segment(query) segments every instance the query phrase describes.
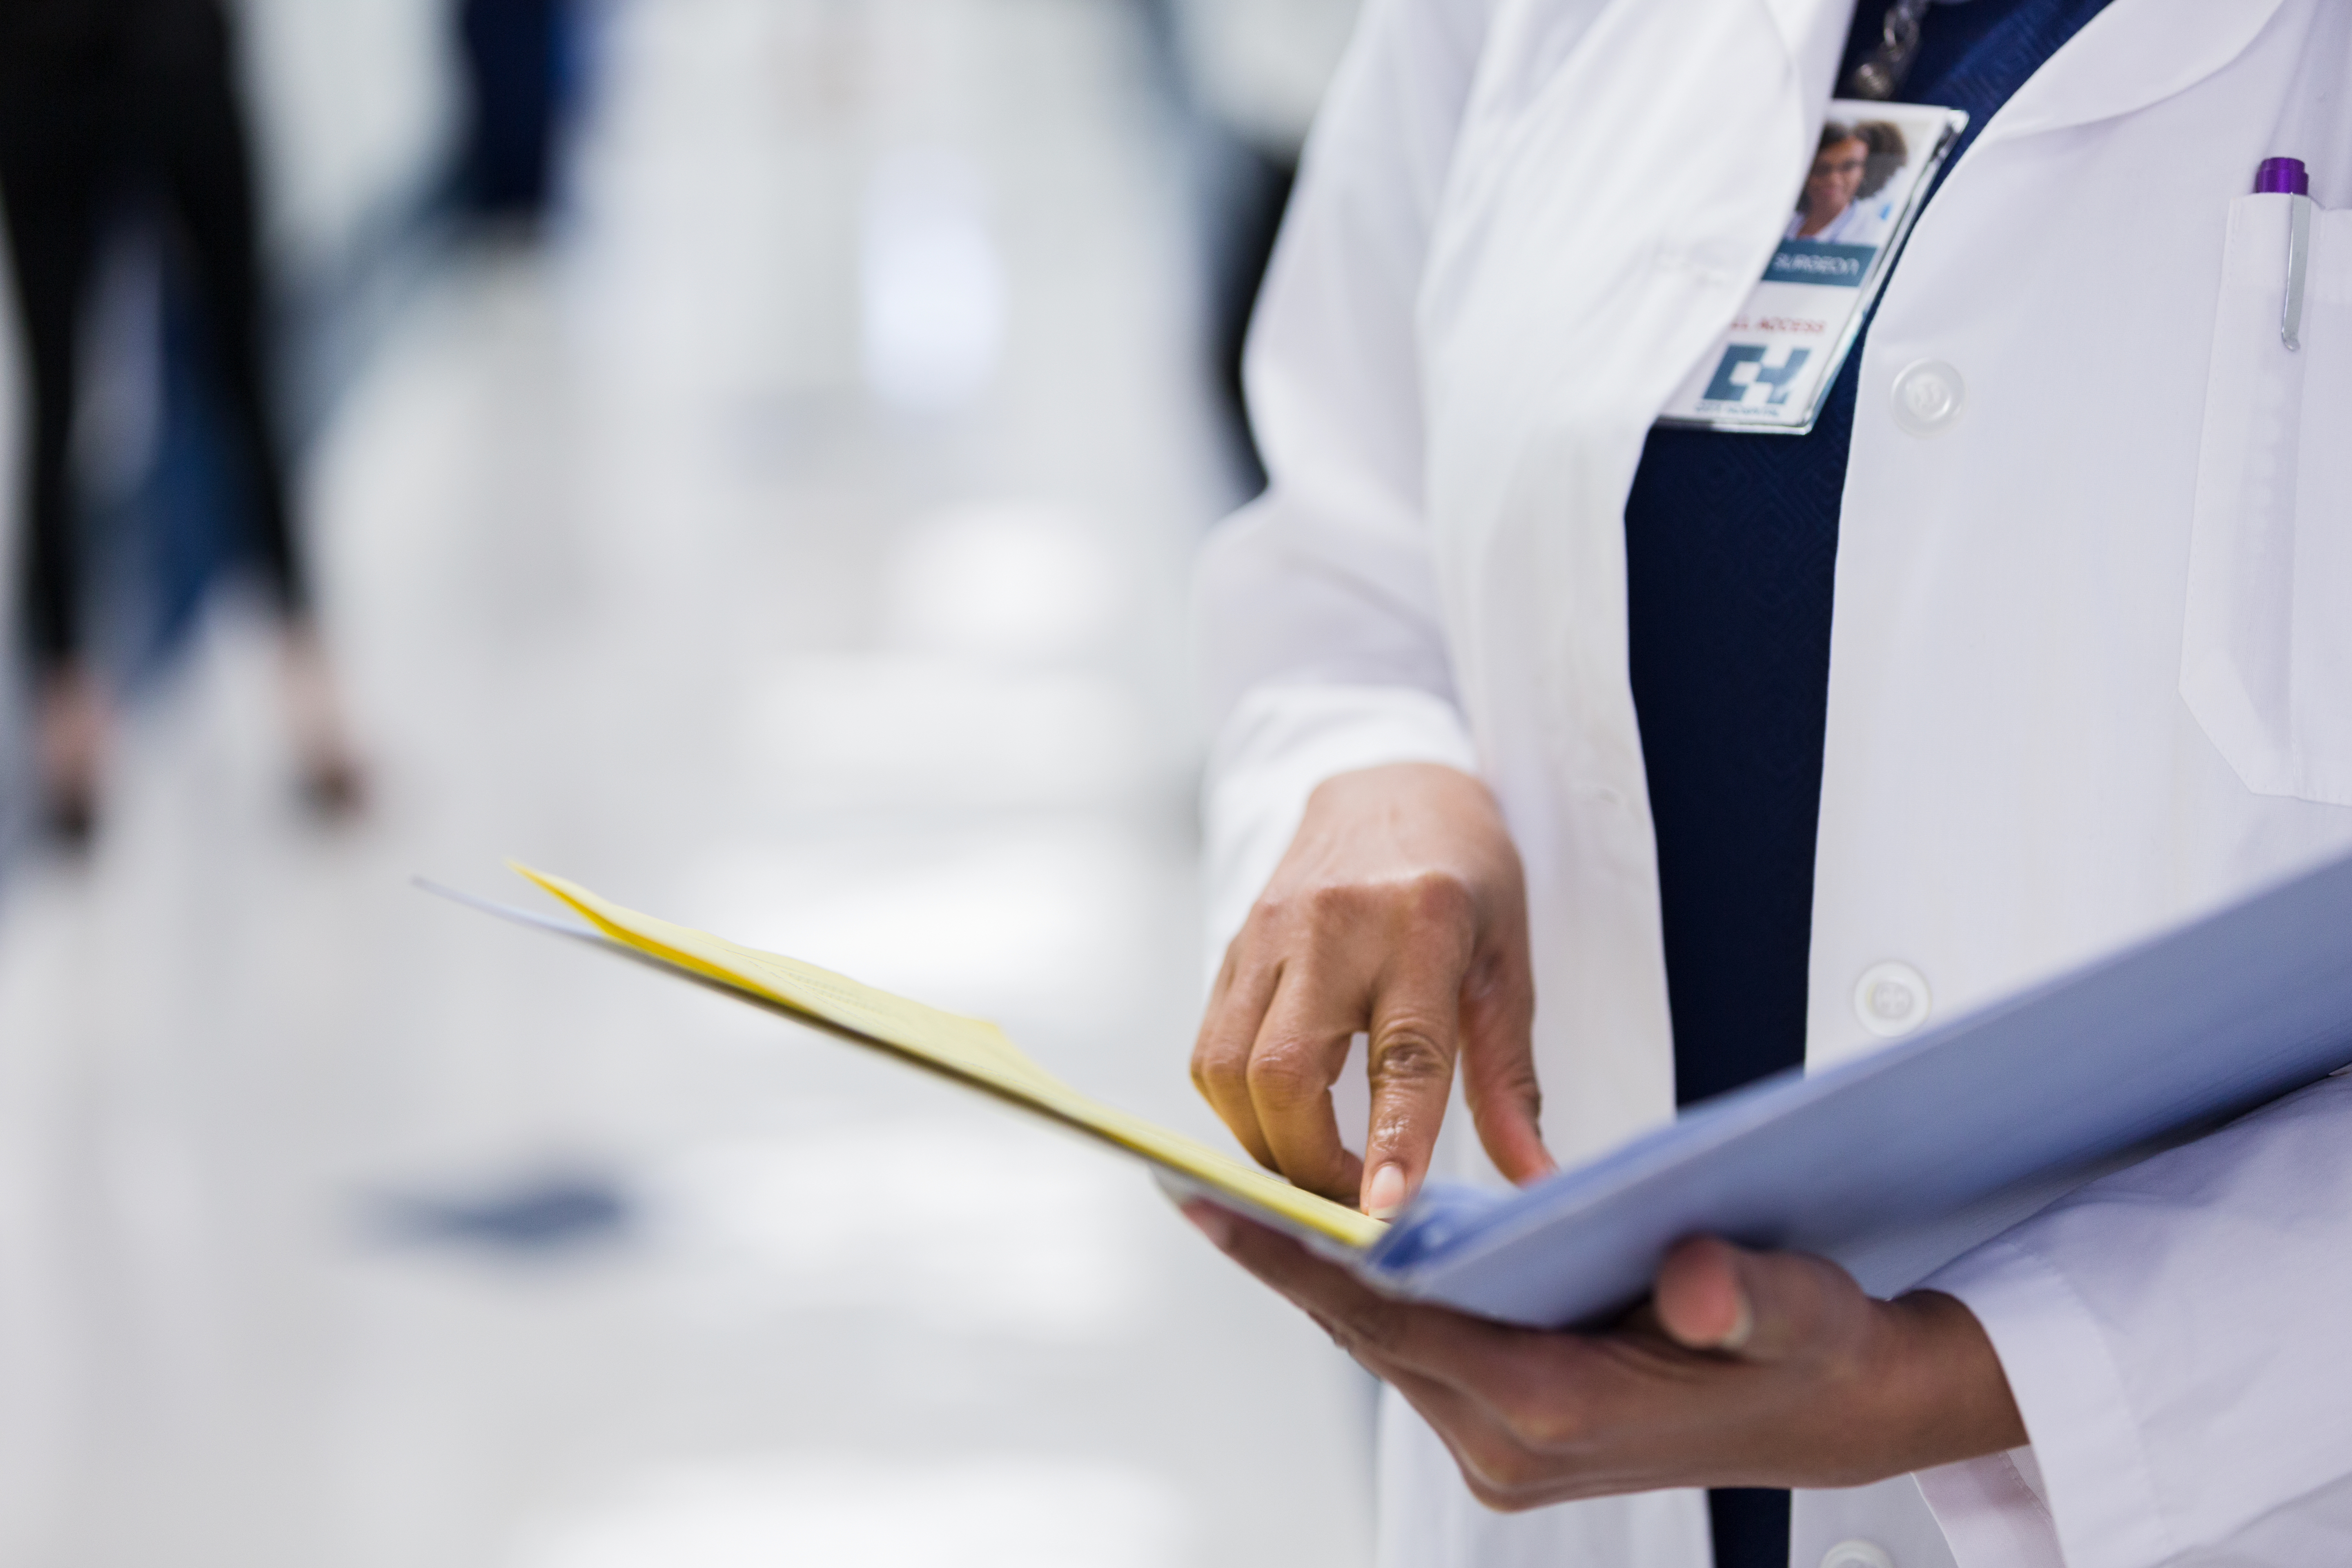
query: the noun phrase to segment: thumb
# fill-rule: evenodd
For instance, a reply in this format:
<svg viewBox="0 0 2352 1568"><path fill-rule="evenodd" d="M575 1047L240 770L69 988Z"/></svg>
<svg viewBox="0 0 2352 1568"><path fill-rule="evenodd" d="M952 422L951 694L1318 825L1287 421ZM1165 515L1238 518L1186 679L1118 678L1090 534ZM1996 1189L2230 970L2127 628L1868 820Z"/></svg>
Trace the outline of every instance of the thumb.
<svg viewBox="0 0 2352 1568"><path fill-rule="evenodd" d="M1797 1359L1829 1349L1865 1326L1871 1301L1847 1274L1824 1259L1797 1253L1749 1251L1712 1237L1694 1237L1678 1244L1661 1265L1653 1299L1657 1320L1667 1334L1686 1348L1732 1352L1748 1361L1769 1363Z"/></svg>

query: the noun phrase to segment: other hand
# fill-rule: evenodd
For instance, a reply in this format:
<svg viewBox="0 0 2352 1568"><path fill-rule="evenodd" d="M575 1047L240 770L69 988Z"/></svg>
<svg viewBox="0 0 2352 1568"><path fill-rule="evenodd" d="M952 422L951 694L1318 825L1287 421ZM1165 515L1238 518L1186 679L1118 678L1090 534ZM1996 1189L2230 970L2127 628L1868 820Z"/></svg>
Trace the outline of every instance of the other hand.
<svg viewBox="0 0 2352 1568"><path fill-rule="evenodd" d="M1538 1132L1539 1097L1529 1048L1533 998L1522 867L1492 796L1478 780L1444 765L1412 763L1337 775L1316 789L1286 854L1226 953L1194 1047L1193 1081L1251 1154L1297 1184L1386 1217L1417 1191L1426 1172L1459 1058L1467 1104L1487 1152L1506 1176L1522 1184L1553 1168ZM1357 1032L1369 1033L1371 1113L1362 1161L1342 1147L1329 1094Z"/></svg>
<svg viewBox="0 0 2352 1568"><path fill-rule="evenodd" d="M1307 1312L1365 1367L1398 1389L1445 1442L1472 1491L1489 1507L1514 1511L1586 1496L1696 1486L1845 1487L2018 1447L2028 1439L1995 1351L1974 1317L1958 1300L1933 1291L1875 1301L1832 1263L1801 1254L1749 1252L1706 1237L1684 1242L1664 1260L1652 1300L1608 1332L1535 1331L1382 1297L1277 1234L1198 1200L1184 1211L1222 1249Z"/></svg>

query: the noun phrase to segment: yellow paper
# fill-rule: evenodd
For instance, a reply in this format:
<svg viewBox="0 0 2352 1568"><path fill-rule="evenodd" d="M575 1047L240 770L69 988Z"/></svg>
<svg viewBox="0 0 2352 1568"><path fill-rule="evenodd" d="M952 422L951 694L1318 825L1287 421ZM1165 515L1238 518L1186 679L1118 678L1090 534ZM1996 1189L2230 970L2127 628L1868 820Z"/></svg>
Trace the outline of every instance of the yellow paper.
<svg viewBox="0 0 2352 1568"><path fill-rule="evenodd" d="M614 905L571 882L517 865L514 868L575 910L606 936L641 953L804 1015L1130 1152L1254 1209L1277 1215L1349 1247L1368 1247L1386 1228L1381 1222L1193 1140L1084 1096L1032 1061L994 1025L923 1005L797 960L741 946Z"/></svg>

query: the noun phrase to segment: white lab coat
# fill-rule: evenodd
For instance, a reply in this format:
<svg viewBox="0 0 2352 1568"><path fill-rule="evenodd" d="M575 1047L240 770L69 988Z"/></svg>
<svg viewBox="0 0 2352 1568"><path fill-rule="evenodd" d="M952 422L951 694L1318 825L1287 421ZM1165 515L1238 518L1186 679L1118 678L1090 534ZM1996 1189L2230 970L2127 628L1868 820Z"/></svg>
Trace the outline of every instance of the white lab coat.
<svg viewBox="0 0 2352 1568"><path fill-rule="evenodd" d="M2300 355L2276 343L2285 198L2244 198L2263 156L2304 156L2322 207L2352 205L2352 10L2344 0L2116 0L1998 113L1923 216L1885 297L1864 363L1841 530L1811 968L1808 1059L1829 1062L1878 1043L1856 1011L1858 977L1890 962L1938 1018L2222 901L2352 843L2352 232L2322 215ZM1779 238L1814 146L1852 0L1373 0L1311 143L1253 339L1248 385L1273 489L1215 535L1200 571L1202 638L1217 730L1205 795L1214 951L1234 931L1322 777L1384 761L1436 760L1476 770L1496 790L1528 866L1549 1141L1564 1160L1582 1159L1672 1115L1671 1051L1651 821L1626 659L1622 508L1652 416L1732 317ZM1810 1568L1839 1540L1874 1541L1898 1565L2352 1563L2352 1080L2347 1078L2084 1190L1938 1275L1985 1322L2022 1408L2032 1449L1850 1492L1800 1493L1795 1563ZM1499 1517L1473 1503L1425 1428L1393 1403L1384 1417L1382 1562L1397 1568L1681 1568L1707 1561L1699 1494L1663 1493ZM1913 434L1894 403L1924 374L1961 389L1957 411ZM1459 1114L1439 1152L1457 1176L1486 1168Z"/></svg>

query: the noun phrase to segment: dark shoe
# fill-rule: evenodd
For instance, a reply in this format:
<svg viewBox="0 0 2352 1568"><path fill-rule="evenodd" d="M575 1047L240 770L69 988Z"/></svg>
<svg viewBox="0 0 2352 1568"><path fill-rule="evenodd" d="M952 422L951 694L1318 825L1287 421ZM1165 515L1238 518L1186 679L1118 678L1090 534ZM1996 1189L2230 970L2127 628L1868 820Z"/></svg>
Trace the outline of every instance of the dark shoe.
<svg viewBox="0 0 2352 1568"><path fill-rule="evenodd" d="M322 822L341 822L357 816L364 805L364 776L349 743L342 719L340 694L315 625L297 620L286 627L281 667L287 711L297 754L303 760L299 791L307 808Z"/></svg>
<svg viewBox="0 0 2352 1568"><path fill-rule="evenodd" d="M96 821L95 791L80 788L59 790L52 787L45 803L43 834L49 845L77 856L87 852L94 839Z"/></svg>
<svg viewBox="0 0 2352 1568"><path fill-rule="evenodd" d="M366 794L364 775L354 763L346 758L315 760L305 767L299 787L303 805L315 818L327 823L341 823L359 816L364 808Z"/></svg>

